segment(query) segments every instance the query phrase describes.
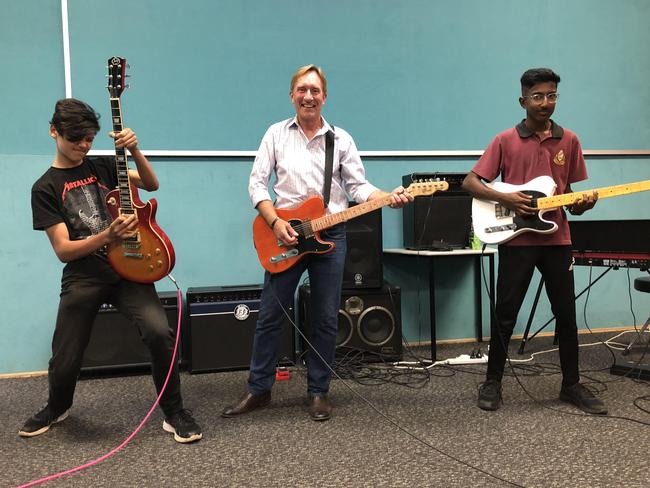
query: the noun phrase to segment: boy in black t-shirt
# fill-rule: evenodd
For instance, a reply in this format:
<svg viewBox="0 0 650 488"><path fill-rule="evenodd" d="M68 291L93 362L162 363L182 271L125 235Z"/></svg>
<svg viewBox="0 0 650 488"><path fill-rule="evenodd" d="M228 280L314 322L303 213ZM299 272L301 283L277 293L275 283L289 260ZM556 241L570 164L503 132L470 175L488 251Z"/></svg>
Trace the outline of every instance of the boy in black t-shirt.
<svg viewBox="0 0 650 488"><path fill-rule="evenodd" d="M121 215L112 221L105 203L106 194L117 186L117 173L114 158L90 158L86 156L99 129L98 116L90 106L76 99L58 100L50 126L50 135L56 142L56 156L52 166L32 186L33 229L45 231L58 258L66 264L63 271L60 300L48 371L49 397L47 405L27 421L19 432L19 436L32 437L46 432L51 425L65 419L71 406L84 352L90 337L93 322L101 304L112 303L138 327L141 336L151 352L153 379L159 393L166 380L172 357L175 338L153 284L137 283L121 278L110 265L103 250L108 243L134 235L138 227L137 215ZM201 439L202 433L189 411L183 408L177 362L173 368L159 404L165 416L162 429L173 434L176 442L187 443ZM139 188L151 191L158 189L158 180L148 160L139 149L136 134L130 129L126 128L117 133L110 133L118 147L129 149L138 170L129 170L130 181Z"/></svg>

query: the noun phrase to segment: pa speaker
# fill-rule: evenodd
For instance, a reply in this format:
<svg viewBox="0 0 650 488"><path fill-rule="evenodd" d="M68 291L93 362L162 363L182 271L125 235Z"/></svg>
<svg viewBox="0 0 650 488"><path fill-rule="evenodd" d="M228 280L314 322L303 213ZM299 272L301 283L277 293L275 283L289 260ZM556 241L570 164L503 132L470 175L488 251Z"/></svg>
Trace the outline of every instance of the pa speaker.
<svg viewBox="0 0 650 488"><path fill-rule="evenodd" d="M343 289L338 316L338 326L336 344L337 355L347 354L351 349L371 354L364 355L369 360L376 359L399 360L402 356L401 297L401 291L399 287L387 283L378 289L361 289L355 290ZM311 311L311 291L309 285L302 285L299 289L299 312L302 330L308 338L312 320ZM301 350L305 351L307 347L303 346Z"/></svg>
<svg viewBox="0 0 650 488"><path fill-rule="evenodd" d="M343 288L381 288L383 281L383 275L382 254L383 250L382 233L382 219L381 208L347 221L346 226L347 251L343 276ZM352 202L349 206L355 206Z"/></svg>
<svg viewBox="0 0 650 488"><path fill-rule="evenodd" d="M470 244L471 234L471 215L472 197L461 186L466 173L416 173L403 176L403 186L407 187L410 183L419 181L436 180L447 181L449 185L448 191L439 191L430 196L419 196L415 198L413 204L403 207L403 246L408 249L435 250L446 250L468 248Z"/></svg>
<svg viewBox="0 0 650 488"><path fill-rule="evenodd" d="M82 378L86 377L142 373L150 371L151 361L149 350L142 340L138 329L111 304L103 304L100 308L94 322L89 343L84 353L80 375ZM175 332L177 328L178 314L177 294L173 292L160 292L158 295L165 310L169 325Z"/></svg>
<svg viewBox="0 0 650 488"><path fill-rule="evenodd" d="M254 336L259 311L262 285L245 285L238 286L202 287L188 288L186 296L188 311L189 346L187 352L189 357L188 366L189 373L197 373L249 369ZM295 352L294 329L289 319L285 317L278 361L280 365L294 364ZM293 307L287 310L293 321Z"/></svg>

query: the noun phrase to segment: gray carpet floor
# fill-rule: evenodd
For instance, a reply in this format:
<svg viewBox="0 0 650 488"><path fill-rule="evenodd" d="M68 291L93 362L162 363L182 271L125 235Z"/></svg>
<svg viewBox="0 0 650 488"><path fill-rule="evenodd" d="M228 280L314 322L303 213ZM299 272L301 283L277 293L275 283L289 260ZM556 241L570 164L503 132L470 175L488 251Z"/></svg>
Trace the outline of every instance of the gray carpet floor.
<svg viewBox="0 0 650 488"><path fill-rule="evenodd" d="M190 445L180 445L161 429L162 416L158 410L128 446L107 460L87 470L46 483L46 486L141 487L220 487L224 486L259 487L489 487L512 486L539 487L650 487L650 415L637 407L649 408L650 383L609 374L612 356L603 346L580 348L583 377L610 407L608 417L587 416L558 399L560 383L557 352L539 355L515 376L504 378L504 404L497 412L484 412L476 407L477 390L486 366L433 367L430 376L395 374L373 365L363 379L349 380L333 380L331 395L335 408L331 421L317 423L308 419L305 396L306 383L302 369L292 368L291 379L275 384L271 406L240 418L222 419L219 412L243 393L247 372L241 371L193 375L182 373L183 398L203 428L204 440ZM41 436L24 440L16 434L25 419L41 407L46 397L47 378L0 379L0 486L15 486L86 463L117 447L138 424L153 403L154 391L149 375L80 380L70 417ZM438 359L469 352L475 345L439 345ZM527 345L527 353L549 349L552 340L539 337ZM349 378L356 371L350 363L339 370ZM512 341L512 358L521 359L516 353L517 341ZM597 338L586 334L580 342L595 342ZM380 414L357 395L371 403Z"/></svg>

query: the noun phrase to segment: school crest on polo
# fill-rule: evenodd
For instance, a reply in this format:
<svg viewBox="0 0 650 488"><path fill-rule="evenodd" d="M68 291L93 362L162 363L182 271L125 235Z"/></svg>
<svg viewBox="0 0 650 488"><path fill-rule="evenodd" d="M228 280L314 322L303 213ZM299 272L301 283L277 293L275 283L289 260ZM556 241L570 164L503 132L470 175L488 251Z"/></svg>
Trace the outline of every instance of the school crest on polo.
<svg viewBox="0 0 650 488"><path fill-rule="evenodd" d="M566 162L565 156L563 150L560 150L555 156L553 160L554 163L559 166L563 166Z"/></svg>

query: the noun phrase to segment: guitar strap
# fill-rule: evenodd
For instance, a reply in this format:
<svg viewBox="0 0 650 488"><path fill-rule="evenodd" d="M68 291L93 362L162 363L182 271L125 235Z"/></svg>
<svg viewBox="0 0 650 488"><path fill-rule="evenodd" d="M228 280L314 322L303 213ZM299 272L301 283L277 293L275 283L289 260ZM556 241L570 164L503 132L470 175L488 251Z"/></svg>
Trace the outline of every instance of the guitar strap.
<svg viewBox="0 0 650 488"><path fill-rule="evenodd" d="M329 130L325 135L325 170L324 179L323 198L325 207L327 207L329 203L331 186L333 166L334 133L334 129L332 125L332 130Z"/></svg>

